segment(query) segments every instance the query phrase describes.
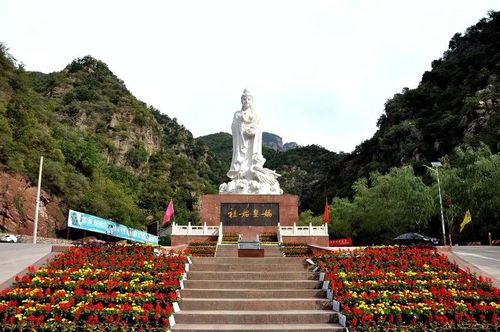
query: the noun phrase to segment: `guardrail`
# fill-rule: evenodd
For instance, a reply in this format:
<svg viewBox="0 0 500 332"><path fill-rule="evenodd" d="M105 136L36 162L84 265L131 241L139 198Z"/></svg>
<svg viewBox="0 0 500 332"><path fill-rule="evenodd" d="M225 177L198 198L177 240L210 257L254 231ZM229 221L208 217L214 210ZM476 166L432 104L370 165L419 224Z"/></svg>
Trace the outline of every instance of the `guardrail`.
<svg viewBox="0 0 500 332"><path fill-rule="evenodd" d="M200 226L193 226L189 221L188 225L180 225L173 223L172 226L172 235L179 235L202 236L217 236L221 238L222 232L219 232L219 226L209 226L205 223Z"/></svg>
<svg viewBox="0 0 500 332"><path fill-rule="evenodd" d="M278 240L281 244L283 236L328 236L328 227L326 223L320 226L312 226L311 222L308 226L297 226L294 222L293 226L281 226L278 222L277 229Z"/></svg>

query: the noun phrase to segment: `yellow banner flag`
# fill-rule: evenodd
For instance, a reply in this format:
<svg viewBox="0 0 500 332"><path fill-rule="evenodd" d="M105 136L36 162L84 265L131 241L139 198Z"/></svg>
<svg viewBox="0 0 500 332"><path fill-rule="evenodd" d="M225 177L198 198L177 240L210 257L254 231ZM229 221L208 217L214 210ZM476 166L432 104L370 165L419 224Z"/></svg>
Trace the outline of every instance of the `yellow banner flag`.
<svg viewBox="0 0 500 332"><path fill-rule="evenodd" d="M463 220L461 224L460 225L460 232L462 232L462 231L466 225L472 221L470 212L471 211L467 210Z"/></svg>

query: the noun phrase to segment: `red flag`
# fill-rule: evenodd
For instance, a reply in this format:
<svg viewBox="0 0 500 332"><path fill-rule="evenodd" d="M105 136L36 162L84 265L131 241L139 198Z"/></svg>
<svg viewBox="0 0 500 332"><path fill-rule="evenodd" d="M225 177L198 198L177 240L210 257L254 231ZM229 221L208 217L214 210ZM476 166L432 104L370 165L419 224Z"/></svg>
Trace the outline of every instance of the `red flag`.
<svg viewBox="0 0 500 332"><path fill-rule="evenodd" d="M162 226L170 221L170 220L174 213L174 208L172 200L171 199L167 207L163 218L162 225Z"/></svg>
<svg viewBox="0 0 500 332"><path fill-rule="evenodd" d="M329 212L328 201L326 198L325 203L324 214L323 218L326 224L327 223L329 222Z"/></svg>

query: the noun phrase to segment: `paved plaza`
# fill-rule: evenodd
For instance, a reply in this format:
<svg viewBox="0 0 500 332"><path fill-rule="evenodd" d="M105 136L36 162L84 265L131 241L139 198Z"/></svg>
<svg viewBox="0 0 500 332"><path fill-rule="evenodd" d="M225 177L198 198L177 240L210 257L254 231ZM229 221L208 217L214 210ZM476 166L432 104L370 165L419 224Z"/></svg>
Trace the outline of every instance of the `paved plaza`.
<svg viewBox="0 0 500 332"><path fill-rule="evenodd" d="M486 272L493 277L498 281L500 281L500 246L455 246L451 248L453 253L458 256L462 259L475 266L479 269Z"/></svg>
<svg viewBox="0 0 500 332"><path fill-rule="evenodd" d="M37 244L15 243L0 243L0 284L12 277L51 252L52 244Z"/></svg>

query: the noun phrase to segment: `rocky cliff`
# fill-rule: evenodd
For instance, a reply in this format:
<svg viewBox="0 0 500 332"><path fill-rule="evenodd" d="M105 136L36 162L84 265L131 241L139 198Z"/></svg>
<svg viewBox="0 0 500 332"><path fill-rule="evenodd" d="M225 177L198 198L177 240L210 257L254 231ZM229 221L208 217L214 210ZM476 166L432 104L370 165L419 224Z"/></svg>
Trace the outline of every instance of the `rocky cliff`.
<svg viewBox="0 0 500 332"><path fill-rule="evenodd" d="M28 177L19 174L4 172L0 172L0 230L6 232L25 235L32 235L33 233L37 187L32 184ZM59 231L65 228L66 220L61 204L60 199L54 197L42 189L39 213L38 230L38 236L55 237Z"/></svg>
<svg viewBox="0 0 500 332"><path fill-rule="evenodd" d="M283 141L281 137L275 134L266 132L263 132L262 138L262 142L263 146L265 146L273 150L278 152L287 151L298 147L298 144L294 142L283 143Z"/></svg>

